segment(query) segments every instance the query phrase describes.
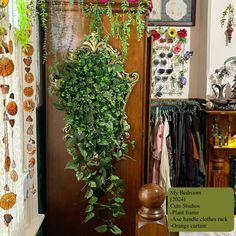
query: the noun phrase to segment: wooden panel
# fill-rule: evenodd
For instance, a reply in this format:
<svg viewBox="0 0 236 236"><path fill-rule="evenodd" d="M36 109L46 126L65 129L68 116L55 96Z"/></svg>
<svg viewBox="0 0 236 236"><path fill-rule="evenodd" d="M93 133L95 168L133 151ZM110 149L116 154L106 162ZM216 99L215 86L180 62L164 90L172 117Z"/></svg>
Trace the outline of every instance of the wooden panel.
<svg viewBox="0 0 236 236"><path fill-rule="evenodd" d="M47 92L46 99L47 112L46 116L47 160L47 211L46 215L47 227L47 235L51 236L54 235L60 236L71 235L93 236L100 235L93 230L94 224L90 223L85 225L81 223L84 217L85 203L81 190L84 184L76 182L74 172L63 169L70 158L65 149L65 145L62 139L63 134L62 129L64 125L63 118L63 113L56 110L53 106L56 97L50 97ZM136 85L130 97L127 107L128 120L131 125L131 138L135 140L136 144L135 150L130 151L129 155L136 159L133 161L129 160L120 162L117 166L117 173L124 180L125 190L124 196L126 200L125 203L126 216L122 218L119 222L124 231L124 236L131 236L135 234L135 215L139 207L138 196L138 192L143 182L144 152L144 148L146 141L145 137L146 115L146 108L145 104L146 94L146 82L145 78L146 68L146 35L141 41L137 42L136 32L135 28L132 28L129 50L127 60L125 67L128 72L137 72L140 76L139 81ZM65 44L72 43L71 48L77 47L83 39L84 34L88 33L88 21L79 17L77 12L78 8L66 6L63 10L66 10L66 14L70 16L72 21L76 19L76 25L72 28L74 37L72 41L71 34L62 35L63 39L61 41ZM48 55L46 67L46 78L49 74L48 70L53 58ZM110 44L119 49L121 48L120 43L116 39L111 39ZM108 18L104 17L104 25L109 28ZM47 48L49 49L53 46L48 42ZM49 85L47 80L46 89ZM50 21L48 25L50 31ZM60 52L57 57L60 58ZM83 28L81 22L83 22Z"/></svg>
<svg viewBox="0 0 236 236"><path fill-rule="evenodd" d="M162 224L149 224L147 225L146 225L140 228L138 232L137 236L152 236L156 235L161 236L167 236L167 230L166 226L160 225Z"/></svg>
<svg viewBox="0 0 236 236"><path fill-rule="evenodd" d="M222 132L226 134L229 130L229 126L231 123L231 135L234 135L236 132L236 111L207 111L207 120L206 143L206 154L207 176L207 187L227 187L229 184L230 160L230 156L236 156L236 147L221 146L223 147L214 146L212 134L212 124L214 120L219 124L219 127Z"/></svg>

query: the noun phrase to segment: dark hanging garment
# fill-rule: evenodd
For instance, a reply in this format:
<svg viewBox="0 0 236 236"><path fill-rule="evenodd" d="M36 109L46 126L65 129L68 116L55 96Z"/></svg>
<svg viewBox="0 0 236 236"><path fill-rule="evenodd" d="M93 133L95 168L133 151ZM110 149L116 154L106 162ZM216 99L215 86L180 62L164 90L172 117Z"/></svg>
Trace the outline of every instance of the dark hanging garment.
<svg viewBox="0 0 236 236"><path fill-rule="evenodd" d="M186 131L185 135L186 147L186 170L187 182L187 186L190 187L193 185L194 177L194 158L193 147L192 136L190 126L190 120L188 115L186 113L185 118L185 123Z"/></svg>
<svg viewBox="0 0 236 236"><path fill-rule="evenodd" d="M170 178L171 186L173 187L177 186L175 184L175 166L176 146L176 140L175 142L176 136L176 132L174 119L174 115L171 111L170 115L171 117L171 121L169 121L169 135L167 139L167 143L168 153L170 169Z"/></svg>
<svg viewBox="0 0 236 236"><path fill-rule="evenodd" d="M203 187L204 185L204 179L200 173L199 172L199 163L198 161L194 161L194 178L193 187Z"/></svg>
<svg viewBox="0 0 236 236"><path fill-rule="evenodd" d="M194 134L196 138L196 142L198 147L199 157L200 157L199 164L199 170L205 177L206 173L204 163L203 147L201 141L200 134L199 129L200 131L199 124L199 120L197 116L193 116L193 124Z"/></svg>
<svg viewBox="0 0 236 236"><path fill-rule="evenodd" d="M179 171L178 186L181 187L185 187L187 186L186 173L186 159L185 154L186 156L185 149L186 144L185 135L185 124L184 113L182 112L179 113L178 132L178 152L179 158L178 167Z"/></svg>
<svg viewBox="0 0 236 236"><path fill-rule="evenodd" d="M174 120L175 132L176 130L175 135L175 143L176 151L175 149L176 154L174 162L175 168L175 185L174 185L175 187L178 186L180 171L180 162L179 145L179 113L175 113Z"/></svg>
<svg viewBox="0 0 236 236"><path fill-rule="evenodd" d="M170 132L169 131L169 135L166 139L167 150L168 152L169 166L170 182L170 183L173 188L174 184L174 167L173 154L173 150L172 145Z"/></svg>

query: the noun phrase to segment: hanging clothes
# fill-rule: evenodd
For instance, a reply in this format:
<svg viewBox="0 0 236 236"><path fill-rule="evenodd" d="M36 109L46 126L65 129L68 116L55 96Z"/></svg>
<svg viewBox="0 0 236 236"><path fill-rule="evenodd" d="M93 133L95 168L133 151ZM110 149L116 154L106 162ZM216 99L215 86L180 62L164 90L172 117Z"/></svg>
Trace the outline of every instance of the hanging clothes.
<svg viewBox="0 0 236 236"><path fill-rule="evenodd" d="M204 147L201 139L203 130L200 129L199 118L200 113L196 111L196 106L189 107L185 106L164 106L158 107L158 117L156 112L152 112L152 147L151 151L152 159L152 182L159 184L167 191L171 187L187 187L204 186L205 178L204 153L203 151Z"/></svg>
<svg viewBox="0 0 236 236"><path fill-rule="evenodd" d="M160 119L160 123L159 123L156 136L154 140L153 151L153 170L152 183L154 183L159 184L160 174L159 167L160 169L160 164L162 148L163 136L164 129L164 125L162 119Z"/></svg>
<svg viewBox="0 0 236 236"><path fill-rule="evenodd" d="M203 148L202 146L199 130L200 130L199 127L199 123L200 123L198 118L199 117L195 116L193 118L193 126L196 139L198 147L199 155L200 158L199 163L199 171L205 176L206 174L204 162Z"/></svg>
<svg viewBox="0 0 236 236"><path fill-rule="evenodd" d="M167 194L169 188L171 187L170 180L169 162L168 150L167 145L167 139L169 135L169 125L167 119L165 119L164 126L163 136L162 147L161 157L160 166L160 186L164 188Z"/></svg>
<svg viewBox="0 0 236 236"><path fill-rule="evenodd" d="M194 180L194 174L195 176L194 169L194 152L193 148L192 135L190 127L190 122L189 115L187 114L185 114L185 126L186 128L185 139L187 143L186 148L186 169L187 185L185 186L192 187Z"/></svg>
<svg viewBox="0 0 236 236"><path fill-rule="evenodd" d="M168 189L171 188L170 180L169 161L168 150L167 143L167 139L169 135L169 126L168 121L169 120L165 119L164 126L163 137L162 144L162 148L160 166L160 181L159 183L161 187L165 190L166 194L168 193ZM166 213L166 199L162 205L162 207L165 213Z"/></svg>
<svg viewBox="0 0 236 236"><path fill-rule="evenodd" d="M169 169L170 185L173 186L174 186L174 178L175 174L174 163L174 155L173 142L171 130L173 131L172 127L173 126L169 125L173 123L171 122L168 123L169 127L169 134L167 138L166 139L167 149L168 153L169 165Z"/></svg>
<svg viewBox="0 0 236 236"><path fill-rule="evenodd" d="M178 131L178 156L179 160L177 160L177 167L178 173L176 170L176 177L178 185L179 186L183 187L187 186L186 179L186 170L185 145L186 140L185 139L185 125L184 116L184 112L180 112L179 114Z"/></svg>

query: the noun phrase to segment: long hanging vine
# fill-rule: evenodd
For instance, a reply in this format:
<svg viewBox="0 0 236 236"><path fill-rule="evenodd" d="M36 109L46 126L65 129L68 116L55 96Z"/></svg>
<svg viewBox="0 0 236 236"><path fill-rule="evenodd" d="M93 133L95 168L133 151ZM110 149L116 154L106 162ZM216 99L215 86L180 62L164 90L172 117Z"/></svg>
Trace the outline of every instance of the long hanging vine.
<svg viewBox="0 0 236 236"><path fill-rule="evenodd" d="M125 213L122 206L125 199L122 197L123 187L122 180L115 174L115 162L127 158L128 148L132 143L129 139L129 126L125 112L125 106L129 95L138 78L137 74L129 74L124 72L123 66L119 54L103 41L98 43L97 37L93 34L89 41L83 43L81 47L62 62L55 67L51 79L51 92L59 98L55 105L57 109L65 111L65 137L67 150L72 158L68 163L66 168L75 170L77 180L85 182L86 191L85 196L87 203L85 223L95 217L102 220L102 224L96 228L96 231L103 233L109 231L114 234L122 234L121 230L115 223L115 219L124 215Z"/></svg>
<svg viewBox="0 0 236 236"><path fill-rule="evenodd" d="M85 5L84 10L86 16L91 18L90 30L98 32L98 36L101 36L102 31L105 31L108 36L110 35L120 40L122 45L122 56L124 60L127 54L129 45L128 41L130 37L131 27L133 24L136 28L139 41L142 37L145 26L145 19L144 14L147 9L148 3L149 5L149 0L144 1L130 0L121 0L121 5L122 13L117 13L113 11L113 4L116 2L113 0L100 0L101 3ZM110 34L104 26L102 22L102 16L108 16L111 27ZM133 6L137 3L137 7Z"/></svg>

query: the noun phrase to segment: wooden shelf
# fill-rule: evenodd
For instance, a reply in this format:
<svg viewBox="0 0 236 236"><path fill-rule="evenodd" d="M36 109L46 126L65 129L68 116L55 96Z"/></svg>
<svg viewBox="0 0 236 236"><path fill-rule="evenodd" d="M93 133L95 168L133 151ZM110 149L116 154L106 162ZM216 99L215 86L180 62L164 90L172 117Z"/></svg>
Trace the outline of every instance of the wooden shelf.
<svg viewBox="0 0 236 236"><path fill-rule="evenodd" d="M218 150L229 150L227 149L232 150L236 150L236 147L222 146L223 147L217 146L213 146L212 144L211 148Z"/></svg>
<svg viewBox="0 0 236 236"><path fill-rule="evenodd" d="M236 111L223 111L219 110L221 111L206 111L207 114L212 115L236 115Z"/></svg>

